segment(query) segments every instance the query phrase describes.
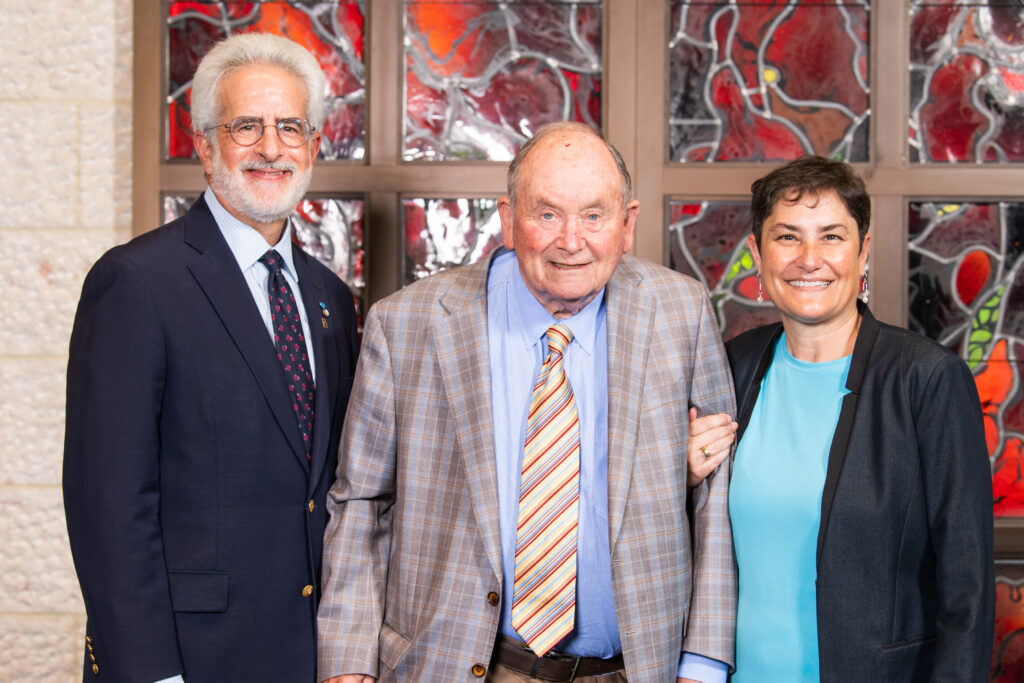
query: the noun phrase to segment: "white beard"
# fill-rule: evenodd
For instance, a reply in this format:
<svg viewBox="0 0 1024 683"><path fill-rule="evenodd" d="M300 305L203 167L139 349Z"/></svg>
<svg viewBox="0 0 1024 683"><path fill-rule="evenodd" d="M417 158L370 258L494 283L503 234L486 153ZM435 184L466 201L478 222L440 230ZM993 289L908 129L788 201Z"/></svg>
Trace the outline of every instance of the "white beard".
<svg viewBox="0 0 1024 683"><path fill-rule="evenodd" d="M223 198L226 203L255 222L264 224L277 222L289 216L303 198L311 182L312 164L300 175L295 175L298 167L290 162L271 162L247 161L240 163L236 171L225 166L218 151L214 150L212 161L212 173L209 181L212 188ZM275 194L255 192L244 180L244 171L253 169L270 169L291 172L292 178L282 192Z"/></svg>

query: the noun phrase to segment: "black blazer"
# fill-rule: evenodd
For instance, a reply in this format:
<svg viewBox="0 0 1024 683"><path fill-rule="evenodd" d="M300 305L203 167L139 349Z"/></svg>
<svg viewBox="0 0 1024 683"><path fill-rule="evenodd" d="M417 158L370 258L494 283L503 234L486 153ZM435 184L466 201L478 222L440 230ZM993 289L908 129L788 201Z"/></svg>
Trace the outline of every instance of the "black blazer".
<svg viewBox="0 0 1024 683"><path fill-rule="evenodd" d="M821 681L862 681L987 681L993 640L994 606L992 486L980 405L972 375L966 365L948 349L920 335L877 322L866 307L858 303L863 318L854 349L842 406L828 459L817 548L817 618ZM738 438L742 438L783 326L775 324L744 333L726 344L740 406Z"/></svg>
<svg viewBox="0 0 1024 683"><path fill-rule="evenodd" d="M203 197L183 217L106 253L85 279L70 344L63 484L68 533L88 617L85 659L86 680L151 682L183 672L187 683L238 681L314 681L316 657L315 626L327 492L336 470L337 448L357 356L355 312L351 292L333 273L297 248L293 253L315 353L316 401L311 460L307 462L281 368L271 340L243 276Z"/></svg>

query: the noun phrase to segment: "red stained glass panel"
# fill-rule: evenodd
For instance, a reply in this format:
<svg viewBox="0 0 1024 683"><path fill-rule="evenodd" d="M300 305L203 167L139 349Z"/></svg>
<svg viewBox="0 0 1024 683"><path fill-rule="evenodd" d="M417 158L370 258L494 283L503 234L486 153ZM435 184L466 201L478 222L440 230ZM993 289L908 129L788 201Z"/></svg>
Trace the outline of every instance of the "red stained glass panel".
<svg viewBox="0 0 1024 683"><path fill-rule="evenodd" d="M758 285L753 259L745 243L751 224L749 202L704 202L670 201L669 206L669 233L668 238L669 268L698 279L709 292L723 338L728 339L744 331L780 320L777 311L765 294L763 303L757 303Z"/></svg>
<svg viewBox="0 0 1024 683"><path fill-rule="evenodd" d="M988 2L938 3L933 0L911 0L910 67L911 79L909 148L911 160L922 162L1024 162L1024 6L1015 0L992 0Z"/></svg>
<svg viewBox="0 0 1024 683"><path fill-rule="evenodd" d="M829 1L813 0L749 0L744 2L672 0L669 45L669 159L680 162L742 162L788 160L810 153L853 162L868 161L869 80L868 40L870 3L866 0Z"/></svg>
<svg viewBox="0 0 1024 683"><path fill-rule="evenodd" d="M305 46L317 59L327 78L327 117L323 126L320 157L326 159L362 159L364 155L364 123L365 77L363 36L364 22L363 1L339 0L311 2L274 0L262 2L170 2L168 6L167 31L167 78L166 159L194 157L189 107L190 87L195 68L213 43L235 33L264 32L283 35Z"/></svg>
<svg viewBox="0 0 1024 683"><path fill-rule="evenodd" d="M561 120L581 121L601 128L601 27L602 3L591 0L572 2L505 2L408 0L405 4L405 103L404 160L510 160L524 141L543 124Z"/></svg>
<svg viewBox="0 0 1024 683"><path fill-rule="evenodd" d="M1024 273L1021 269L1024 252L1024 204L1008 202L981 203L917 202L909 204L909 328L938 340L960 354L972 369L980 398L989 453L993 470L994 514L1000 517L1024 517L1024 393L1020 384L1024 362Z"/></svg>
<svg viewBox="0 0 1024 683"><path fill-rule="evenodd" d="M1024 561L998 561L995 566L996 576L995 636L992 660L988 680L992 683L1019 683L1024 680Z"/></svg>
<svg viewBox="0 0 1024 683"><path fill-rule="evenodd" d="M408 284L416 280L444 269L472 263L484 258L502 244L500 223L496 199L445 199L405 198L403 202L405 248L404 271L404 283Z"/></svg>

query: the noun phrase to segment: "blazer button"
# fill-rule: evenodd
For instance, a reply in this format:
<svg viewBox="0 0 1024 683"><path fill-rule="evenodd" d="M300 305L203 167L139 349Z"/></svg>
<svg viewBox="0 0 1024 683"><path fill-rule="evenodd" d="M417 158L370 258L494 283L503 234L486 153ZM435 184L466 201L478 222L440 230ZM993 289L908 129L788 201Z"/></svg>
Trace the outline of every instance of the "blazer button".
<svg viewBox="0 0 1024 683"><path fill-rule="evenodd" d="M93 663L91 669L94 675L98 675L99 673L99 668L97 664Z"/></svg>
<svg viewBox="0 0 1024 683"><path fill-rule="evenodd" d="M471 672L475 677L479 678L483 677L486 672L486 668L481 664L477 663L472 666Z"/></svg>
<svg viewBox="0 0 1024 683"><path fill-rule="evenodd" d="M313 593L313 585L305 585L302 589L301 593L302 597L309 598Z"/></svg>
<svg viewBox="0 0 1024 683"><path fill-rule="evenodd" d="M497 606L500 600L498 594L492 591L487 595L487 599L488 603L492 606Z"/></svg>
<svg viewBox="0 0 1024 683"><path fill-rule="evenodd" d="M315 508L315 504L313 499L310 499L307 506L309 512L311 513L313 512Z"/></svg>

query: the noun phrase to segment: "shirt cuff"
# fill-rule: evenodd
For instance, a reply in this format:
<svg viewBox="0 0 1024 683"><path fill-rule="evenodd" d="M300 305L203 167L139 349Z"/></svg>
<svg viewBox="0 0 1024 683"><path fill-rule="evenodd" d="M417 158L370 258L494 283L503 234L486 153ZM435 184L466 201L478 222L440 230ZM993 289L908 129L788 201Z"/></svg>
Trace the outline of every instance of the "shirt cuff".
<svg viewBox="0 0 1024 683"><path fill-rule="evenodd" d="M718 660L687 652L682 652L677 672L677 677L687 678L705 683L725 683L729 669L728 665Z"/></svg>
<svg viewBox="0 0 1024 683"><path fill-rule="evenodd" d="M185 683L183 678L181 674L168 678L163 679L159 681L153 683Z"/></svg>

